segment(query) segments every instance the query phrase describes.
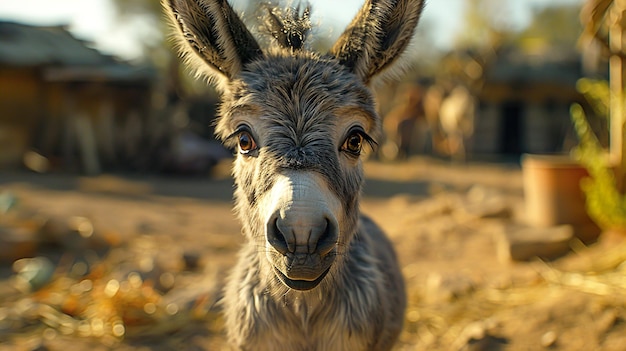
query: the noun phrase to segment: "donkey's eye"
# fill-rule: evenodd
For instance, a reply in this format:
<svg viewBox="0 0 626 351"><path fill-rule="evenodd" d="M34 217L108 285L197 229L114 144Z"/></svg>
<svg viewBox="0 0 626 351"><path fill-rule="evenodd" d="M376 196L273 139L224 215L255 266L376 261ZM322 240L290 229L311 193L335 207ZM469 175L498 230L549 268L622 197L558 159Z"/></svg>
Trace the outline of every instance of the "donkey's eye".
<svg viewBox="0 0 626 351"><path fill-rule="evenodd" d="M243 131L239 133L238 138L239 152L242 154L247 154L257 149L257 145L254 139L250 133L246 131Z"/></svg>
<svg viewBox="0 0 626 351"><path fill-rule="evenodd" d="M342 147L342 150L354 155L360 155L364 139L362 131L352 131L346 138Z"/></svg>

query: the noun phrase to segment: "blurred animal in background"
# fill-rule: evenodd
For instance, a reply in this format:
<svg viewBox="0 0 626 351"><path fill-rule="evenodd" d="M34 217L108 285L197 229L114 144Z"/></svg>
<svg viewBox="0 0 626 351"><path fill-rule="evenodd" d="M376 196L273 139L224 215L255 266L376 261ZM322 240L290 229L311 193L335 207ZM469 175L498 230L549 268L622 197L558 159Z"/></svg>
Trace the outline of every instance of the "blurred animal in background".
<svg viewBox="0 0 626 351"><path fill-rule="evenodd" d="M478 107L478 98L485 82L487 71L496 59L498 50L494 47L483 50L461 50L446 55L441 62L441 71L432 81L406 82L392 90L378 91L384 116L385 143L381 149L381 158L389 160L400 159L417 154L430 154L446 157L459 161L465 161L468 155L470 142L473 137Z"/></svg>
<svg viewBox="0 0 626 351"><path fill-rule="evenodd" d="M415 154L434 154L449 157L458 160L465 160L467 149L466 145L473 132L476 104L476 97L462 84L450 87L450 84L442 84L424 85L408 83L399 87L391 109L384 117L383 124L385 143L382 148L382 157L388 160L403 159Z"/></svg>
<svg viewBox="0 0 626 351"><path fill-rule="evenodd" d="M439 121L444 140L445 152L454 159L464 161L466 158L466 143L473 133L476 105L475 98L467 88L462 85L457 85L452 90L449 95L442 99L439 111Z"/></svg>
<svg viewBox="0 0 626 351"><path fill-rule="evenodd" d="M382 149L384 159L399 159L408 157L415 150L425 151L428 138L427 134L431 127L426 124L424 105L424 99L425 89L421 86L417 84L407 83L398 88L397 96L392 103L392 109L384 115L383 124L383 129L385 137L385 143Z"/></svg>
<svg viewBox="0 0 626 351"><path fill-rule="evenodd" d="M434 149L456 161L465 161L470 151L469 146L474 134L474 127L476 123L478 107L478 100L486 80L488 72L498 56L500 43L495 41L488 46L478 49L464 49L451 52L442 59L441 63L442 69L441 76L434 85L430 88L425 101L428 118L438 120L438 137L433 139Z"/></svg>
<svg viewBox="0 0 626 351"><path fill-rule="evenodd" d="M398 60L411 40L423 7L423 0L367 0L354 19L327 54L308 51L305 39L311 27L309 7L281 8L267 5L263 31L272 38L271 47L263 49L225 0L163 0L164 5L188 63L214 82L223 95L216 132L226 144L237 151L234 168L236 209L246 238L237 263L226 284L223 302L227 334L232 344L242 350L390 350L402 329L406 299L402 275L391 243L377 226L359 211L359 196L364 178L360 152L381 135L381 120L376 112L371 87L375 80L398 73Z"/></svg>

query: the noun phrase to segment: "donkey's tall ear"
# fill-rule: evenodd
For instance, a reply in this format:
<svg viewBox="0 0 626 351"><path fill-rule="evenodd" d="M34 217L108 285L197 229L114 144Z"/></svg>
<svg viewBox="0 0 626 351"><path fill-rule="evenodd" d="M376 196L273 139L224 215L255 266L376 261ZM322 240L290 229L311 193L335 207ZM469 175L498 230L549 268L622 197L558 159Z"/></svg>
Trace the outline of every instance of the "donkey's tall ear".
<svg viewBox="0 0 626 351"><path fill-rule="evenodd" d="M366 84L370 83L371 79L381 73L389 73L389 69L404 51L410 42L412 38L424 6L424 0L367 0L357 15L332 48L330 53L362 79Z"/></svg>
<svg viewBox="0 0 626 351"><path fill-rule="evenodd" d="M214 78L222 85L239 73L245 64L263 55L257 42L226 0L162 0L162 4L170 19L171 24L176 28L181 53L199 72L204 73L210 78Z"/></svg>

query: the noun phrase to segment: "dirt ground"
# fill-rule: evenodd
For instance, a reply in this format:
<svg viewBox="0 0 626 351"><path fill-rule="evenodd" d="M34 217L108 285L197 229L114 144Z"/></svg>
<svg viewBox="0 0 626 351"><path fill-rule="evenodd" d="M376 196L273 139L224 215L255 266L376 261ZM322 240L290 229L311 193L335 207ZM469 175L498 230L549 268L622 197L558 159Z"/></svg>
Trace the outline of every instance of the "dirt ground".
<svg viewBox="0 0 626 351"><path fill-rule="evenodd" d="M227 165L219 166L212 177L170 178L151 176L102 176L93 178L25 173L0 174L0 235L33 238L0 250L0 350L227 350L221 329L221 318L215 305L224 276L232 265L242 238L231 208L232 182L228 176ZM516 165L455 164L429 159L417 158L401 163L366 162L367 183L361 208L385 229L397 248L407 285L409 299L405 327L395 350L626 350L626 245L620 235L603 234L598 242L588 247L574 240L571 253L555 261L512 262L503 257L499 239L506 228L525 223L521 172ZM41 261L12 261L19 256L48 258Z"/></svg>

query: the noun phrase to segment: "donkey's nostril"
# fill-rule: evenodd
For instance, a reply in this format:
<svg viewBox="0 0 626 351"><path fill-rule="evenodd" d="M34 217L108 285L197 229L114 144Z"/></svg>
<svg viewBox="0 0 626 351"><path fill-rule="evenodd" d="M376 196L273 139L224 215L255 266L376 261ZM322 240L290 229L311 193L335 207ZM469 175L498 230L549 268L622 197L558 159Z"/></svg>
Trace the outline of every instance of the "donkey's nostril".
<svg viewBox="0 0 626 351"><path fill-rule="evenodd" d="M278 218L274 218L268 222L267 227L267 241L279 252L284 255L289 251L288 243L284 235L280 230L278 226Z"/></svg>
<svg viewBox="0 0 626 351"><path fill-rule="evenodd" d="M274 214L266 224L266 239L269 244L281 254L286 255L289 253L304 253L325 255L333 249L338 237L338 226L334 217L326 215L321 215L312 211L306 211L300 212L295 211L281 215L280 211Z"/></svg>
<svg viewBox="0 0 626 351"><path fill-rule="evenodd" d="M325 219L326 224L323 230L319 235L317 239L316 245L314 245L314 251L317 251L321 255L325 255L331 251L335 245L338 238L338 229L337 225L333 220Z"/></svg>

